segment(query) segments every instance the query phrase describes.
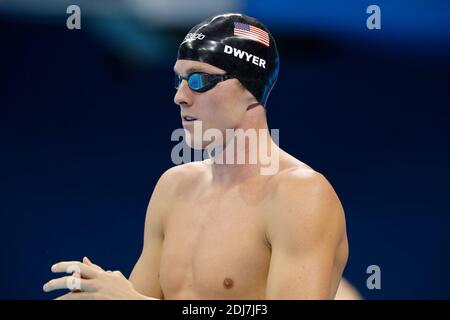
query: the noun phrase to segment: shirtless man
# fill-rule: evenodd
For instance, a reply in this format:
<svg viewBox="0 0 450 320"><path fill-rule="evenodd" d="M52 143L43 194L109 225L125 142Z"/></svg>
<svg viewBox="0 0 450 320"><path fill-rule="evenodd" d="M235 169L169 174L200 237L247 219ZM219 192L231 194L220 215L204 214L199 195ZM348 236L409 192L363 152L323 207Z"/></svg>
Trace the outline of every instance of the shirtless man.
<svg viewBox="0 0 450 320"><path fill-rule="evenodd" d="M268 96L278 76L279 60L275 42L268 29L255 19L241 14L223 14L205 20L190 31L180 46L175 67L177 92L173 100L180 109L183 126L187 133L186 142L191 146L208 147L194 131L194 124L201 122L203 130L214 128L223 133L228 129L263 130L266 139L239 147L236 153L243 152L247 155L261 149L263 142L277 157L277 171L271 174L261 174L263 165L259 159L254 163L220 163L219 159L225 159L236 137L225 139L223 151L212 153L210 159L175 166L164 173L157 182L148 206L145 225L143 250L128 280L119 272L106 271L84 258L82 262L61 262L51 267L54 272L74 272L82 277L67 276L50 281L44 287L45 291L68 288L73 290L60 299L334 299L348 256L348 246L343 208L333 188L324 176L279 148L270 137L265 110Z"/></svg>

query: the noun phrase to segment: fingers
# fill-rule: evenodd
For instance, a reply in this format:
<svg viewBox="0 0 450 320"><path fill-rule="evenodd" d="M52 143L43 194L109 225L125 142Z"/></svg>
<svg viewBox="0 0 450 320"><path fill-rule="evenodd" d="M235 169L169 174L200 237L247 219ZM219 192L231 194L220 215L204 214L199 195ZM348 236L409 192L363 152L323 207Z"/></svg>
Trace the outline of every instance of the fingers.
<svg viewBox="0 0 450 320"><path fill-rule="evenodd" d="M97 278L100 272L101 271L96 268L86 264L76 261L71 261L67 262L62 262L54 264L51 269L53 273L58 273L63 272L68 273L72 273L80 274L82 277L92 279Z"/></svg>
<svg viewBox="0 0 450 320"><path fill-rule="evenodd" d="M122 273L121 271L117 270L116 271L112 271L112 275L113 274L117 276L119 276L125 278L125 277Z"/></svg>
<svg viewBox="0 0 450 320"><path fill-rule="evenodd" d="M86 257L83 258L83 263L84 263L93 267L99 270L104 271L104 269L103 269L99 266L93 263Z"/></svg>
<svg viewBox="0 0 450 320"><path fill-rule="evenodd" d="M91 292L96 291L95 283L94 280L82 279L76 276L66 276L51 280L42 287L45 292L50 292L55 290L64 289L75 290L79 290L87 292Z"/></svg>

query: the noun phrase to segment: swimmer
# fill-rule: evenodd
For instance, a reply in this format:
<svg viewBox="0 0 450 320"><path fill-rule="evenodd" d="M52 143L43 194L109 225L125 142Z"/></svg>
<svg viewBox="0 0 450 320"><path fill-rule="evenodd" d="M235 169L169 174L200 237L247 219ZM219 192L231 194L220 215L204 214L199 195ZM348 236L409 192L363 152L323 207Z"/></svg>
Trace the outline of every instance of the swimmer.
<svg viewBox="0 0 450 320"><path fill-rule="evenodd" d="M347 280L343 278L338 288L338 290L335 297L335 300L363 300L363 298L359 291Z"/></svg>
<svg viewBox="0 0 450 320"><path fill-rule="evenodd" d="M44 285L44 292L67 288L72 291L57 299L334 299L348 258L348 246L344 210L334 189L325 176L280 148L269 133L267 120L268 98L278 76L280 61L275 41L269 30L255 18L236 13L212 16L192 28L180 45L174 66L176 91L173 102L179 109L188 144L193 148L204 149L210 146L194 129L201 122L202 133L211 128L225 135L227 129L257 130L263 133L257 144L238 145L235 155L231 153L231 146L235 146L236 136L232 136L214 145L224 147L215 149L206 160L187 163L170 168L159 179L152 194L147 208L142 252L128 280L121 272L105 270L89 260L61 262L52 266L52 271L76 273L52 280ZM276 173L261 174L264 164L259 157L255 162L231 163L219 160L234 159L239 152L247 156L253 152L257 154L268 150L277 157ZM288 112L296 105L273 108L273 112Z"/></svg>

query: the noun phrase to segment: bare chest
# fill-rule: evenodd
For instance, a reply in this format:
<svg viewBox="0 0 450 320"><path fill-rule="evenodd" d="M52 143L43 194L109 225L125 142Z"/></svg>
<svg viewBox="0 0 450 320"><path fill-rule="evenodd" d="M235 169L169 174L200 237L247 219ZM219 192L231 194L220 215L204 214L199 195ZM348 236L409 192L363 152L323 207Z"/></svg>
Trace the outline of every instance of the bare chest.
<svg viewBox="0 0 450 320"><path fill-rule="evenodd" d="M228 196L193 196L182 199L168 217L165 226L165 234L161 259L160 274L160 283L166 298L235 299L263 299L270 259L270 251L265 239L265 228L264 207L256 202L234 195Z"/></svg>

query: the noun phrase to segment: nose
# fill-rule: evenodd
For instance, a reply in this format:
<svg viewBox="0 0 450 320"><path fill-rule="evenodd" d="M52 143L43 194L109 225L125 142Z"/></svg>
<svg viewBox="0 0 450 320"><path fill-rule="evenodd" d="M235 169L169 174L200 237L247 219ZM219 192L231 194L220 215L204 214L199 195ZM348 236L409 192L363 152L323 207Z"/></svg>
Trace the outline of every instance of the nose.
<svg viewBox="0 0 450 320"><path fill-rule="evenodd" d="M188 106L192 105L192 92L189 87L186 80L182 80L178 88L174 97L174 103L180 106L188 107Z"/></svg>

